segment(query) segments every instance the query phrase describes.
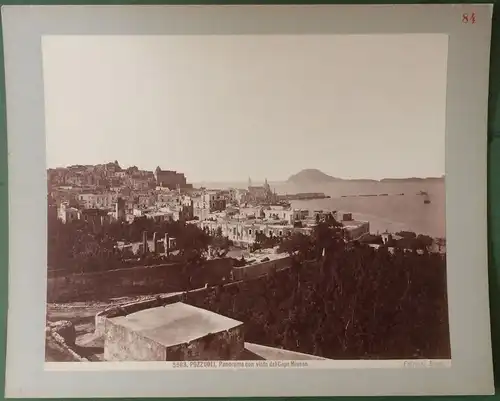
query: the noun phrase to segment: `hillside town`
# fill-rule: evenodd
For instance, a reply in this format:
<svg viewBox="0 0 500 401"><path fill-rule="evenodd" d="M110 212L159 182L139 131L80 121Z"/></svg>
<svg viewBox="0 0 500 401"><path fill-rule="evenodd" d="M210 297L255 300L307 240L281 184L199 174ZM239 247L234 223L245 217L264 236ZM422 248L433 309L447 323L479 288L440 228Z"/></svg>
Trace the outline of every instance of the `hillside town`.
<svg viewBox="0 0 500 401"><path fill-rule="evenodd" d="M282 237L294 232L309 233L315 224L330 214L343 223L350 239L358 239L369 233L369 222L354 221L351 214L330 210L293 209L287 199L320 197L324 194L314 194L278 195L271 188L267 181L261 186L253 185L250 178L246 189L236 188L213 189L205 188L194 188L187 180L183 173L157 168L154 172L141 170L135 166L124 169L116 162L93 166L75 166L48 170L49 214L55 215L64 223L76 220L91 220L102 224L106 222L121 221L130 223L141 217L159 222L166 221L189 221L213 233L218 230L236 245L249 246L254 243L259 234L271 237Z"/></svg>

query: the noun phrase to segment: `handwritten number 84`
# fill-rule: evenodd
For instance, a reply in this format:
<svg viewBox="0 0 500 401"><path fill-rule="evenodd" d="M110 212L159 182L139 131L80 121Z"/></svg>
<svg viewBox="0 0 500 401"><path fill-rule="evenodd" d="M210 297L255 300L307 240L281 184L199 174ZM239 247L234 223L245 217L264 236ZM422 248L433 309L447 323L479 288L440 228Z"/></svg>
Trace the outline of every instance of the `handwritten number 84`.
<svg viewBox="0 0 500 401"><path fill-rule="evenodd" d="M466 24L470 23L472 24L476 23L476 18L475 13L467 14L469 13L465 13L463 14L462 15L462 23Z"/></svg>

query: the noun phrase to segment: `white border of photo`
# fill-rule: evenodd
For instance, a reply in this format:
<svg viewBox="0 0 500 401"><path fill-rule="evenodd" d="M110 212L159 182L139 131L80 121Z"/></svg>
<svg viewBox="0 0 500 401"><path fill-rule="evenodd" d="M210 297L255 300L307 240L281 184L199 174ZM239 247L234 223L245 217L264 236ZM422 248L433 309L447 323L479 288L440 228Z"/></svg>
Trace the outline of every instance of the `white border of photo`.
<svg viewBox="0 0 500 401"><path fill-rule="evenodd" d="M207 397L274 396L482 395L494 393L492 366L487 273L487 114L492 6L484 4L463 5L248 6L2 6L2 15L6 80L9 186L9 297L6 375L6 397L67 397ZM448 361L324 361L314 361L308 369L173 369L171 363L146 362L138 363L45 363L46 265L47 258L46 153L41 42L45 35L291 34L383 34L425 33L440 34L448 36L448 56L446 122L446 211L448 290L452 360ZM475 24L462 24L463 13L475 13Z"/></svg>

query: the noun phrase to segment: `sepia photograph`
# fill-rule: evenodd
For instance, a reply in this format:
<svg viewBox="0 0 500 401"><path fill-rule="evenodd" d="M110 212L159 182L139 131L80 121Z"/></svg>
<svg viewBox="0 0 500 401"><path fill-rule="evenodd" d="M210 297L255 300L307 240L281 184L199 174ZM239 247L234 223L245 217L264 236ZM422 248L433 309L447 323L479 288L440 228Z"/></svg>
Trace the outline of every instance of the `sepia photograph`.
<svg viewBox="0 0 500 401"><path fill-rule="evenodd" d="M255 360L450 359L446 269L445 192L445 110L448 41L446 35L315 35L151 36L147 37L59 36L45 37L42 46L46 115L48 216L46 361L160 361Z"/></svg>
<svg viewBox="0 0 500 401"><path fill-rule="evenodd" d="M487 183L488 94L492 5L435 5L226 5L6 6L1 9L5 77L9 212L7 349L5 394L7 398L284 397L337 396L483 395L494 392L488 290Z"/></svg>

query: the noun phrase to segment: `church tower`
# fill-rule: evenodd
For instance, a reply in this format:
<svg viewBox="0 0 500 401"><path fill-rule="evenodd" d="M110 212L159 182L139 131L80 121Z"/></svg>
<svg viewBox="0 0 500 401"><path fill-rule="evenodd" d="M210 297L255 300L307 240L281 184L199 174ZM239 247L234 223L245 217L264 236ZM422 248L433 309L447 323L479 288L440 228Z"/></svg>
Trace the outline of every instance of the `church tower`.
<svg viewBox="0 0 500 401"><path fill-rule="evenodd" d="M154 176L156 181L156 185L161 185L160 178L161 171L162 171L160 167L158 165L156 169L155 168Z"/></svg>
<svg viewBox="0 0 500 401"><path fill-rule="evenodd" d="M265 180L264 187L264 188L267 193L271 193L272 192L269 184L268 183L267 177Z"/></svg>
<svg viewBox="0 0 500 401"><path fill-rule="evenodd" d="M248 179L248 187L249 189L252 185L252 182L250 176Z"/></svg>
<svg viewBox="0 0 500 401"><path fill-rule="evenodd" d="M265 180L264 186L263 186L265 194L266 202L272 202L273 195L270 187L268 183L267 178Z"/></svg>

